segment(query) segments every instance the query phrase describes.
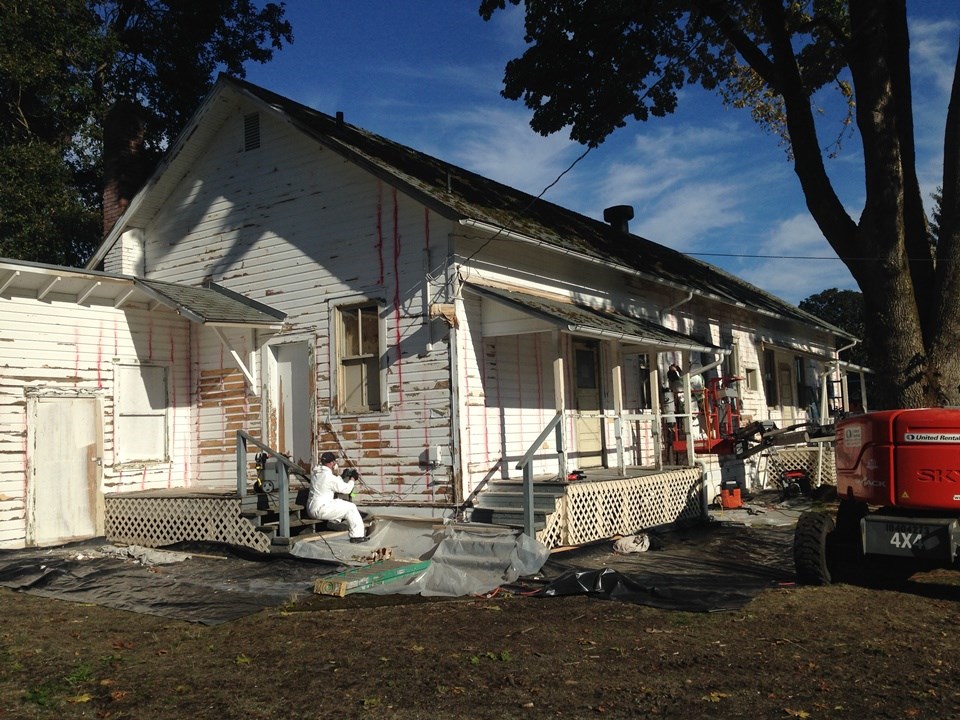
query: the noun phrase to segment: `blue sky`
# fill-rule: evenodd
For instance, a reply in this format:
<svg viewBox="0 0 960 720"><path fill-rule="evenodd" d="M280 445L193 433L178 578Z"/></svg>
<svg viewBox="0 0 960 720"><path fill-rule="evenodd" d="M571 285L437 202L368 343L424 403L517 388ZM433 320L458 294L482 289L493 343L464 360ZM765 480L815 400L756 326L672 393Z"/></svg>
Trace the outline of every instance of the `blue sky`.
<svg viewBox="0 0 960 720"><path fill-rule="evenodd" d="M574 162L584 149L560 133L544 138L529 129L530 110L500 96L504 64L524 51L522 9L511 6L485 23L478 14L478 0L286 0L287 17L293 25L294 43L275 55L271 64L248 66L248 80L329 114L342 111L349 122L537 196ZM636 208L630 231L713 263L791 302L832 287L857 288L810 218L792 169L777 138L760 131L747 112L724 108L717 97L696 88L686 89L676 114L626 126L589 154L544 195L546 199L598 219L609 205L628 204ZM960 3L956 0L908 0L915 119L920 180L927 198L941 182L943 130L960 30ZM839 157L827 163L836 188L854 220L859 217L863 199L862 164L857 137L847 140Z"/></svg>

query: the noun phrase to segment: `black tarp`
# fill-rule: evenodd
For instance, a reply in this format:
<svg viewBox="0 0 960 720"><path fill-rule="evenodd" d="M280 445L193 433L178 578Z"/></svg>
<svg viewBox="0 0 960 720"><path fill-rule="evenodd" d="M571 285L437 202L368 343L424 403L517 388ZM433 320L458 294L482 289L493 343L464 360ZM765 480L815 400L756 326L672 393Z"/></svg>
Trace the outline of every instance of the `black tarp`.
<svg viewBox="0 0 960 720"><path fill-rule="evenodd" d="M170 562L164 561L162 551L142 559L116 552L101 539L54 548L0 551L0 586L63 600L91 603L112 608L214 625L255 613L267 607L277 607L312 593L315 579L339 569L335 566L288 558L248 555L221 546L182 548L184 557Z"/></svg>
<svg viewBox="0 0 960 720"><path fill-rule="evenodd" d="M531 594L548 597L582 594L608 599L632 602L667 609L694 611L715 611L739 609L764 589L792 583L794 579L792 556L793 526L748 526L724 523L712 523L685 528L649 533L656 549L624 555L614 554L611 542L596 543L553 554L541 572L545 585Z"/></svg>
<svg viewBox="0 0 960 720"><path fill-rule="evenodd" d="M0 586L49 597L214 625L312 596L315 580L345 568L339 565L285 556L266 556L220 546L189 545L167 548L190 556L166 562L161 551L157 556L138 558L111 547L102 539L55 548L0 551ZM713 522L688 528L648 532L658 549L622 555L614 553L611 540L552 553L535 578L522 578L515 588L531 596L554 597L575 594L638 603L660 608L691 611L715 611L741 608L764 589L793 582L792 526L746 526L733 523Z"/></svg>

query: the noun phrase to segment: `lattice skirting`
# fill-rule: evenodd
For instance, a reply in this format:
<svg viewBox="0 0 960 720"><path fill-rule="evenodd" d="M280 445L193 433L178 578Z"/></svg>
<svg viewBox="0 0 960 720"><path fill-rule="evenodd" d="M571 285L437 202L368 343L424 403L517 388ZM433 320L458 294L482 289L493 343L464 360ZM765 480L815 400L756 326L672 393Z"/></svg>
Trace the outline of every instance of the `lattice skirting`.
<svg viewBox="0 0 960 720"><path fill-rule="evenodd" d="M270 539L240 515L241 503L240 498L220 497L139 497L109 496L105 499L105 534L108 541L156 547L183 541L211 541L252 548L264 552L270 552Z"/></svg>
<svg viewBox="0 0 960 720"><path fill-rule="evenodd" d="M767 460L765 487L774 487L782 472L786 470L805 470L815 485L824 483L831 484L836 484L836 469L833 443L825 443L821 446L776 448L770 451Z"/></svg>
<svg viewBox="0 0 960 720"><path fill-rule="evenodd" d="M547 515L545 528L537 533L538 539L549 547L583 544L621 534L632 534L646 528L686 519L697 519L703 513L703 487L701 470L697 468L686 468L637 478L591 482L574 482L567 487L565 496L557 499L557 512Z"/></svg>

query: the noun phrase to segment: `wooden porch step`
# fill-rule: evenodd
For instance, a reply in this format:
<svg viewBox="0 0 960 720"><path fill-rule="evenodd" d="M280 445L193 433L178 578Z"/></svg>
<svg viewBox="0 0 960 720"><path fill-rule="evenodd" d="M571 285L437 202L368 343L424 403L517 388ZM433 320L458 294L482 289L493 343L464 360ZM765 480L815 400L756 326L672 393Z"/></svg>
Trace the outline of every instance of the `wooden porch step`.
<svg viewBox="0 0 960 720"><path fill-rule="evenodd" d="M474 508L470 517L471 522L478 523L502 525L509 527L523 528L525 524L523 510L503 509ZM546 525L546 513L535 510L533 517L535 530L543 529Z"/></svg>
<svg viewBox="0 0 960 720"><path fill-rule="evenodd" d="M317 525L322 525L325 521L299 517L295 518L291 518L289 525L291 535L297 535L302 533L315 531ZM265 534L272 539L278 539L277 535L279 531L279 521L271 521L256 525L257 530Z"/></svg>
<svg viewBox="0 0 960 720"><path fill-rule="evenodd" d="M511 510L523 509L524 497L522 493L510 493L496 492L494 493L482 493L475 504L476 508ZM557 495L534 493L533 502L535 512L553 512L556 508Z"/></svg>

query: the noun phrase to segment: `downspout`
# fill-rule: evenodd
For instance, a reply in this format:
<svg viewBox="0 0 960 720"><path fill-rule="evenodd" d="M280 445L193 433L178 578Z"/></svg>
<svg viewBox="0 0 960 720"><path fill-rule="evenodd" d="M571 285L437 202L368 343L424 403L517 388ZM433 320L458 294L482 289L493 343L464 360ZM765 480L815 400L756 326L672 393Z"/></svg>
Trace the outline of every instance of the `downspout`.
<svg viewBox="0 0 960 720"><path fill-rule="evenodd" d="M462 465L462 444L460 428L460 396L459 373L458 322L450 323L448 349L448 360L450 364L450 443L451 481L453 493L454 507L459 507L465 494L463 485L465 474ZM461 284L459 274L454 272L454 239L452 233L447 238L446 280L444 289L445 301L451 302L451 284L456 283L455 291L452 300L456 314L463 307L460 296Z"/></svg>
<svg viewBox="0 0 960 720"><path fill-rule="evenodd" d="M657 312L659 320L662 324L664 315L671 312L677 308L691 301L694 295L693 291L688 291L686 296L677 302L663 308Z"/></svg>
<svg viewBox="0 0 960 720"><path fill-rule="evenodd" d="M820 420L821 424L825 425L828 417L827 408L828 395L827 390L827 375L839 369L840 353L844 352L851 349L861 341L854 339L853 341L837 350L837 359L829 362L825 364L824 381L821 388L821 394L820 403L821 407ZM843 395L844 412L849 412L849 401L848 394L846 389L847 385L844 380ZM866 411L866 391L864 379L861 372L860 384L864 409Z"/></svg>

